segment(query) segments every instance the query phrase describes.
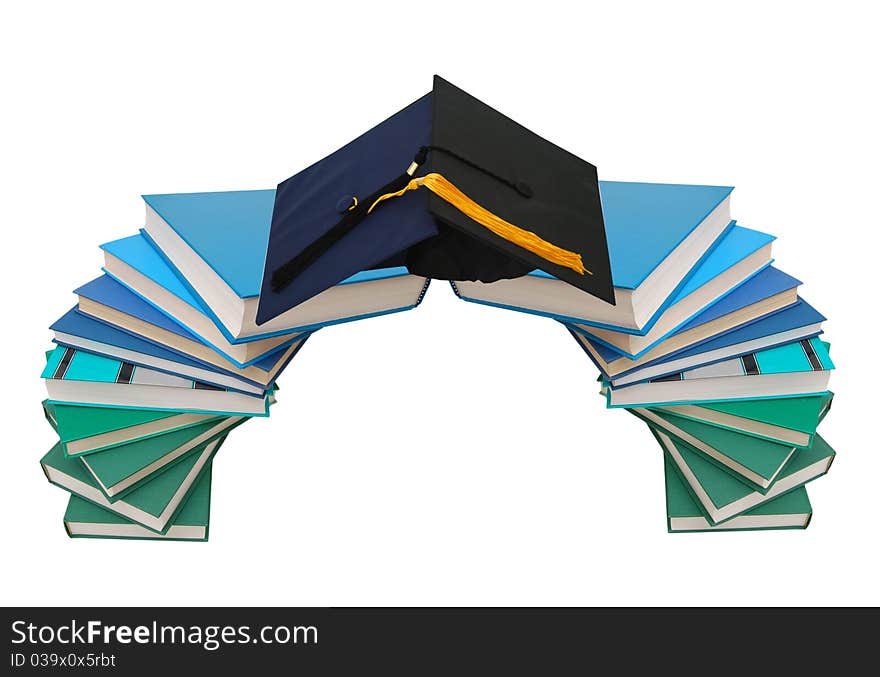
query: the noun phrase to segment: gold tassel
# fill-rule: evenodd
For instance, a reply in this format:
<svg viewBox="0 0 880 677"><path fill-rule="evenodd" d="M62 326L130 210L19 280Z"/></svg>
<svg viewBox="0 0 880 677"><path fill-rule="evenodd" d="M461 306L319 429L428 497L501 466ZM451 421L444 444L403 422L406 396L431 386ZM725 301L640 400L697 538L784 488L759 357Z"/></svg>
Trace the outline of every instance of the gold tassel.
<svg viewBox="0 0 880 677"><path fill-rule="evenodd" d="M550 262L570 269L582 275L593 273L584 267L581 255L561 248L544 240L533 232L521 228L504 220L475 202L440 174L430 173L423 177L414 178L401 190L380 196L368 209L368 214L382 201L400 196L409 191L424 186L467 216L504 239L533 253Z"/></svg>

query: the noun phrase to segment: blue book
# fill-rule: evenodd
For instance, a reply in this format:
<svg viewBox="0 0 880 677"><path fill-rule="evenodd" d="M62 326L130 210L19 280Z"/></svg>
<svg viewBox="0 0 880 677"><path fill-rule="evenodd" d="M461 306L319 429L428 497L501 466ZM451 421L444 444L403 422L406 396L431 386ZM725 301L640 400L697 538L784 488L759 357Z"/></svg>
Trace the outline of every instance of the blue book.
<svg viewBox="0 0 880 677"><path fill-rule="evenodd" d="M662 377L671 374L687 370L819 335L822 323L826 318L805 301L799 299L794 305L684 349L658 359L651 360L633 367L634 361L626 360L630 366L611 378L593 355L595 345L583 336L575 336L613 386L621 386ZM624 369L628 365L615 365Z"/></svg>
<svg viewBox="0 0 880 677"><path fill-rule="evenodd" d="M796 303L799 280L771 266L763 269L704 310L695 317L647 349L641 351L636 355L630 355L607 343L593 331L587 331L582 326L568 325L571 330L585 337L587 345L595 348L589 352L595 354L602 364L601 368L613 377L626 371L695 345L731 330L762 318Z"/></svg>
<svg viewBox="0 0 880 677"><path fill-rule="evenodd" d="M834 368L828 350L828 344L814 337L751 353L734 358L659 377L650 381L614 387L604 379L603 384L609 407L647 407L659 405L777 398L821 394L826 391L831 372Z"/></svg>
<svg viewBox="0 0 880 677"><path fill-rule="evenodd" d="M554 278L546 276L573 291L579 309L594 309L613 326L622 325L639 332L729 225L729 187L609 182L599 182L616 296L615 306ZM297 318L304 308L332 292L331 288L256 327L256 313L263 276L263 262L269 230L274 190L144 196L148 206L145 231L234 339L303 324ZM350 263L343 257L326 264L344 268ZM244 231L251 235L248 245L241 245Z"/></svg>
<svg viewBox="0 0 880 677"><path fill-rule="evenodd" d="M262 396L271 384L264 385L246 378L227 369L222 369L163 347L157 344L121 330L72 309L49 327L55 332L56 343L137 365L225 388ZM298 342L297 348L303 344L303 339Z"/></svg>
<svg viewBox="0 0 880 677"><path fill-rule="evenodd" d="M211 323L209 327L218 343L210 343L187 329L112 277L105 274L74 290L79 298L78 311L136 336L145 338L177 352L224 369L239 370L243 377L265 384L271 383L277 373L295 349L300 337L267 340L265 345L260 342L240 344L230 344Z"/></svg>
<svg viewBox="0 0 880 677"><path fill-rule="evenodd" d="M151 242L151 238L143 233L102 245L105 252L105 271L201 338L209 339L213 346L222 340L230 344L257 343L261 346L282 343L296 335L330 325L411 309L420 304L428 285L428 279L410 275L404 267L385 268L360 272L260 328L253 323L252 317L256 312L258 298L241 299L233 294L234 299L222 304L221 315L231 311L236 319L230 323L224 323L216 313L217 307L203 303L195 293L192 281L179 275L171 264L166 251ZM210 290L221 290L225 283L218 282L219 278L211 277ZM242 301L246 301L247 313L240 315Z"/></svg>

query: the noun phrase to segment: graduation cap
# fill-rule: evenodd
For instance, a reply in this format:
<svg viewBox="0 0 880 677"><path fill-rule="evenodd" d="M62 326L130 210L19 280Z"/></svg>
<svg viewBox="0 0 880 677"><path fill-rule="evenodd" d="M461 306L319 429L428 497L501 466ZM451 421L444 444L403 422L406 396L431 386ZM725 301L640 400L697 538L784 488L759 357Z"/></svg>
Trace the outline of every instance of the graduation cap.
<svg viewBox="0 0 880 677"><path fill-rule="evenodd" d="M362 270L391 265L406 265L411 273L435 279L493 281L518 277L539 269L613 304L614 298L596 168L537 135L436 75L433 91L319 162L277 185L257 321L263 323Z"/></svg>

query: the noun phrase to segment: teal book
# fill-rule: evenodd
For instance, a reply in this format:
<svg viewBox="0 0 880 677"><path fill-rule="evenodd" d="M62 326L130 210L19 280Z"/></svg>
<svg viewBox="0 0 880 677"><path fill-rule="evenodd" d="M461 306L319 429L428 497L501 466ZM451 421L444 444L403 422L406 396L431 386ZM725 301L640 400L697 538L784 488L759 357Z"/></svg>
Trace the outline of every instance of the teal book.
<svg viewBox="0 0 880 677"><path fill-rule="evenodd" d="M664 405L757 399L767 399L809 395L822 395L826 392L831 372L834 368L826 343L814 337L657 378L650 381L615 388L606 380L602 381L607 390L608 407L650 407Z"/></svg>
<svg viewBox="0 0 880 677"><path fill-rule="evenodd" d="M830 391L821 395L767 400L750 400L726 402L710 402L697 405L673 405L654 408L657 412L695 421L782 444L789 444L799 448L806 448L810 446L818 426L830 409L834 394Z"/></svg>
<svg viewBox="0 0 880 677"><path fill-rule="evenodd" d="M268 416L269 392L263 396L255 396L222 388L68 347L59 346L52 352L42 373L46 383L50 403L75 404L87 406L169 410L177 412L253 416Z"/></svg>
<svg viewBox="0 0 880 677"><path fill-rule="evenodd" d="M133 491L173 464L182 460L190 453L197 453L198 448L220 435L225 435L247 419L240 417L229 417L216 422L212 422L136 442L110 450L81 457L80 460L96 481L100 489L111 502L115 502Z"/></svg>
<svg viewBox="0 0 880 677"><path fill-rule="evenodd" d="M72 456L95 453L167 433L182 430L208 422L217 422L225 418L219 415L179 413L165 411L125 409L56 404L43 400L44 415L59 436L65 454Z"/></svg>
<svg viewBox="0 0 880 677"><path fill-rule="evenodd" d="M652 432L672 462L686 485L712 525L722 523L799 487L825 474L832 464L835 455L834 451L818 434L811 449L798 450L766 493L758 492L719 467L689 445L668 435L664 430L651 426Z"/></svg>
<svg viewBox="0 0 880 677"><path fill-rule="evenodd" d="M78 458L66 458L58 443L41 459L42 469L50 482L88 501L157 533L165 534L201 475L210 465L210 461L226 437L222 437L206 443L198 452L189 455L122 499L112 502L107 499L95 480Z"/></svg>
<svg viewBox="0 0 880 677"><path fill-rule="evenodd" d="M667 528L670 533L714 531L735 531L797 529L806 529L811 520L812 509L806 489L802 486L758 506L717 526L711 524L679 475L668 455L664 453L665 488L666 494Z"/></svg>
<svg viewBox="0 0 880 677"><path fill-rule="evenodd" d="M187 541L207 541L209 532L211 489L211 467L209 466L196 483L190 495L172 521L164 535L154 532L117 514L85 500L74 494L70 496L64 519L65 528L70 538L86 538Z"/></svg>
<svg viewBox="0 0 880 677"><path fill-rule="evenodd" d="M709 425L643 409L630 409L629 411L651 425L661 428L667 433L685 442L726 471L735 473L736 477L761 493L766 493L798 448L744 435Z"/></svg>

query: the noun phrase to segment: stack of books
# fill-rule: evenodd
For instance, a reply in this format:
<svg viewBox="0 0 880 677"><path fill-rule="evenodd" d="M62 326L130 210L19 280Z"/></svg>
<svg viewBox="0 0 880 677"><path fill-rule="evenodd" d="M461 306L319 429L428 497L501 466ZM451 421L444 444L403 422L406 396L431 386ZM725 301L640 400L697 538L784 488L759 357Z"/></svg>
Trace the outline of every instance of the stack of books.
<svg viewBox="0 0 880 677"><path fill-rule="evenodd" d="M315 331L325 326L413 308L421 302L429 281L398 265L359 272L301 304L278 320L258 326L255 320L275 190L145 196L147 215L142 232L102 245L105 273L75 290L79 303L51 325L56 346L49 354L42 374L49 394L42 407L59 440L40 461L48 480L71 494L63 522L70 537L189 540L202 541L208 538L213 459L231 431L251 418L268 416L278 390L276 379Z"/></svg>
<svg viewBox="0 0 880 677"><path fill-rule="evenodd" d="M60 439L41 461L48 480L71 493L64 524L71 536L205 540L208 534L213 458L232 430L252 417L267 417L278 393L277 378L315 331L336 324L414 308L421 302L431 279L449 280L461 299L550 317L562 323L601 371L601 390L610 408L623 408L644 421L663 450L669 531L806 528L812 513L804 484L827 472L835 453L815 430L831 405L829 345L819 338L824 317L798 295L800 282L772 264L772 237L731 220L730 187L598 181L597 168L535 134L437 75L431 91L330 155L268 190L147 195L144 228L138 233L103 245L104 274L76 289L78 304L51 325L57 347L47 355L45 414Z"/></svg>
<svg viewBox="0 0 880 677"><path fill-rule="evenodd" d="M63 523L71 537L207 540L209 526L212 460L231 430L253 417L267 417L278 393L277 378L315 330L331 325L414 308L421 302L430 281L399 265L361 271L263 324L256 323L275 190L146 196L146 226L137 234L104 244L104 274L76 289L78 304L51 325L55 343L42 374L49 394L43 409L60 440L41 460L47 479L71 494ZM669 531L805 528L813 514L804 484L826 473L836 453L815 430L831 405L829 344L819 339L824 317L797 294L800 282L772 264L773 237L730 220L730 187L599 182L616 303L611 304L541 271L489 283L464 281L450 283L459 298L560 320L601 372L600 389L610 408L624 408L645 422L663 451Z"/></svg>
<svg viewBox="0 0 880 677"><path fill-rule="evenodd" d="M600 371L600 388L609 408L623 408L646 423L663 452L668 530L672 532L687 531L806 528L813 514L805 484L827 473L836 453L815 430L831 405L832 393L827 390L832 366L828 343L819 338L825 317L798 295L800 281L775 266L771 254L774 236L739 225L730 219L730 187L599 182L617 304L611 305L539 271L521 277L489 283L456 281L452 286L461 299L546 316L562 322Z"/></svg>

